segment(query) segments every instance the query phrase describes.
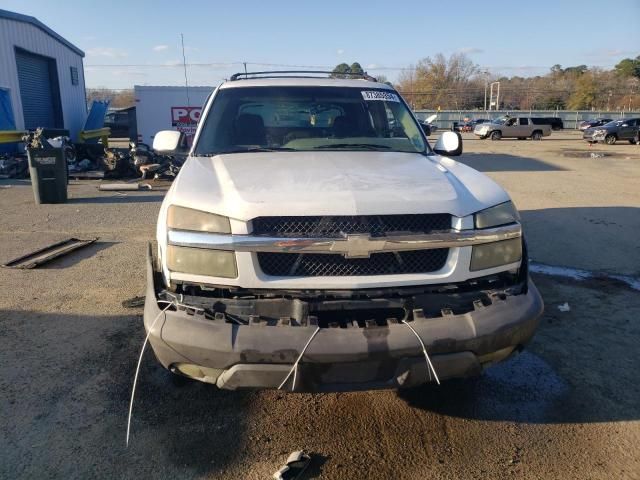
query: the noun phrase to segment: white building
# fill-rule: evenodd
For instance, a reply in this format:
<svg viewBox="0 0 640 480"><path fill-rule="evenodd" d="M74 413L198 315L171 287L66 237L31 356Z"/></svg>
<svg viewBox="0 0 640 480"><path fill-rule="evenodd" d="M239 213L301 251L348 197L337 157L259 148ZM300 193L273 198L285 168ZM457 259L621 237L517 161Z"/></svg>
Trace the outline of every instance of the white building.
<svg viewBox="0 0 640 480"><path fill-rule="evenodd" d="M14 127L19 130L41 127L68 129L74 139L82 128L87 115L86 98L83 65L84 52L63 38L34 17L19 14L0 9L0 130L6 129L12 118Z"/></svg>

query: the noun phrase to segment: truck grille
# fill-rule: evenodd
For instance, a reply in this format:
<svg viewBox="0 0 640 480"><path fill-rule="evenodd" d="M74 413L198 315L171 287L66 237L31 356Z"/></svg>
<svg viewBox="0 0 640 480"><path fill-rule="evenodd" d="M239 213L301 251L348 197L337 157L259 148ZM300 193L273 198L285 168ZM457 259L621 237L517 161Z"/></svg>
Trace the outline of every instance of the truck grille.
<svg viewBox="0 0 640 480"><path fill-rule="evenodd" d="M417 250L413 251L374 253L368 258L348 259L338 254L307 254L258 252L257 256L261 269L266 275L275 276L305 276L309 277L324 276L354 276L426 273L437 271L444 267L447 259L449 249L439 249Z"/></svg>
<svg viewBox="0 0 640 480"><path fill-rule="evenodd" d="M427 233L439 230L449 230L451 226L451 214L404 214L400 215L337 216L308 216L260 217L253 219L253 234L277 237L327 238L341 238L347 234L368 234L373 237L380 237L393 232Z"/></svg>

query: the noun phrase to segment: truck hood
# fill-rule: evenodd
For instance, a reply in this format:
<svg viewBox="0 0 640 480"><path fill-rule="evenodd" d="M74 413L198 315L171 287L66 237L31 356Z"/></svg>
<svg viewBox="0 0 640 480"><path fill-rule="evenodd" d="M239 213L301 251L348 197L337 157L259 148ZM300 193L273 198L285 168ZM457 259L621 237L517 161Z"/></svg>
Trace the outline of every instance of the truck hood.
<svg viewBox="0 0 640 480"><path fill-rule="evenodd" d="M427 213L448 213L458 216L464 216L508 200L508 196L501 187L484 175L462 164L447 158L409 153L387 152L261 152L226 154L210 157L189 157L167 195L164 205L173 204L218 214L245 221L260 216L352 215Z"/></svg>

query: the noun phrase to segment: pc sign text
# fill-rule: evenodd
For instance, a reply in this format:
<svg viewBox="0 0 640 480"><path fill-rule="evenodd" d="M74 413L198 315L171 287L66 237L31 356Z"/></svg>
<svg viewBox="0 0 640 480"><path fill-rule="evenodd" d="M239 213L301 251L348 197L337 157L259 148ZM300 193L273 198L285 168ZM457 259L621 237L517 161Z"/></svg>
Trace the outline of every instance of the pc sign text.
<svg viewBox="0 0 640 480"><path fill-rule="evenodd" d="M171 107L172 126L177 130L184 133L189 136L191 136L195 134L198 121L200 117L202 108L200 107Z"/></svg>

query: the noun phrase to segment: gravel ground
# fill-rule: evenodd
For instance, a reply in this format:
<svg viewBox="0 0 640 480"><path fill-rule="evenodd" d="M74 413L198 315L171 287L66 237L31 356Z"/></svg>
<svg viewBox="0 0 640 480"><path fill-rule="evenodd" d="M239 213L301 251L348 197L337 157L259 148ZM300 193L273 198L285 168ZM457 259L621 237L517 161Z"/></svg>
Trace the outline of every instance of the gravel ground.
<svg viewBox="0 0 640 480"><path fill-rule="evenodd" d="M455 382L403 392L393 391L311 395L274 392L225 392L199 383L175 384L148 352L143 363L129 449L125 447L126 418L133 373L143 335L140 309L124 309L119 302L144 293L144 248L152 237L163 186L149 192L127 192L126 197L98 191L94 181L71 181L69 204L34 206L29 183L22 181L0 181L0 263L65 237L101 237L98 243L31 272L0 269L0 478L175 478L268 479L294 449L305 448L315 456L307 478L337 479L512 478L640 478L640 401L638 342L640 338L640 294L603 274L622 274L640 277L640 147L622 145L589 147L570 131L538 142L513 140L481 141L467 135L462 161L487 173L508 189L521 211L533 259L540 263L593 270L603 276L584 282L535 274L534 278L548 306L541 326L529 349L476 380ZM568 301L571 311L561 313L556 306Z"/></svg>

